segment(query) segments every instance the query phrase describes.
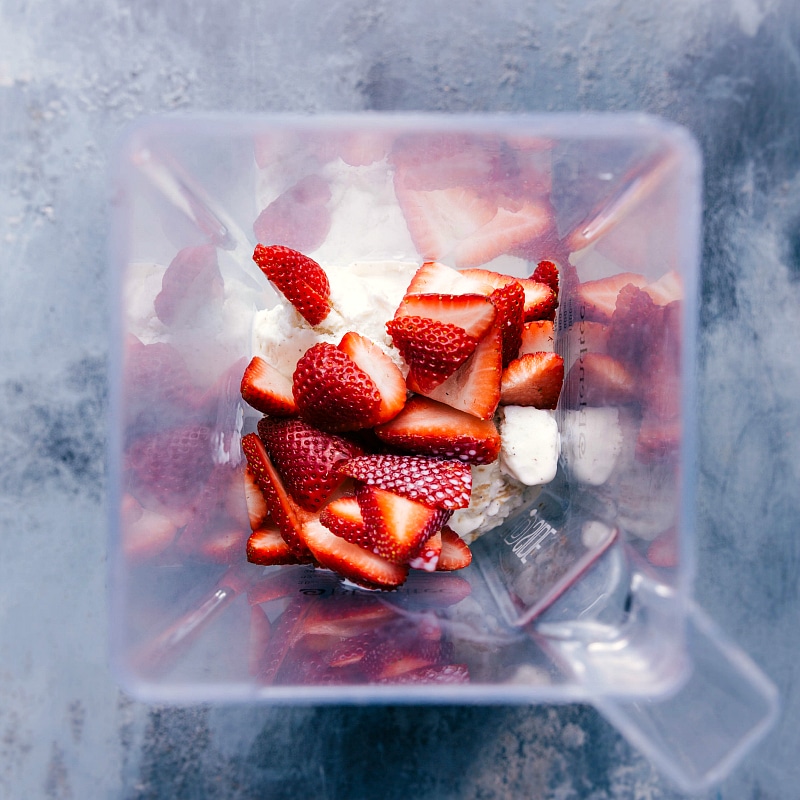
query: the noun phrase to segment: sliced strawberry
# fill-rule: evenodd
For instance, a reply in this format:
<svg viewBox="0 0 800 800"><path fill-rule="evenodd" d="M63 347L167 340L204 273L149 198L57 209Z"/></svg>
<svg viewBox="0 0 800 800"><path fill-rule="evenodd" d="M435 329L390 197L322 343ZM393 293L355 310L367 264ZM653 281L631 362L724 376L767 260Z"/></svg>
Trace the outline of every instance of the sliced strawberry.
<svg viewBox="0 0 800 800"><path fill-rule="evenodd" d="M416 670L433 666L438 660L439 650L437 646L424 646L428 643L417 640L407 641L407 637L386 639L380 639L376 637L376 641L368 649L361 662L364 669L369 678L374 681L395 681L403 675Z"/></svg>
<svg viewBox="0 0 800 800"><path fill-rule="evenodd" d="M258 433L289 494L304 509L311 512L318 511L341 485L345 478L335 470L340 461L359 455L363 452L359 446L341 436L322 431L300 419L276 419L264 417L258 424Z"/></svg>
<svg viewBox="0 0 800 800"><path fill-rule="evenodd" d="M370 547L371 542L357 498L353 495L345 495L333 500L324 507L320 513L320 522L333 533L349 542L365 547Z"/></svg>
<svg viewBox="0 0 800 800"><path fill-rule="evenodd" d="M126 493L123 497L121 504L122 530L122 550L126 559L135 563L147 561L155 558L167 550L174 540L178 529L175 523L168 517L158 512L143 508L137 499Z"/></svg>
<svg viewBox="0 0 800 800"><path fill-rule="evenodd" d="M252 470L246 466L243 472L244 491L248 517L251 530L255 531L266 523L269 516L269 511L263 494L255 479Z"/></svg>
<svg viewBox="0 0 800 800"><path fill-rule="evenodd" d="M249 433L242 438L242 448L255 479L265 498L271 517L276 524L290 549L299 559L309 561L311 555L300 536L302 525L309 515L302 510L289 495L278 472L273 465L261 440L257 434Z"/></svg>
<svg viewBox="0 0 800 800"><path fill-rule="evenodd" d="M405 299L415 294L447 294L451 295L474 294L485 295L489 293L485 281L469 275L469 270L460 271L436 261L427 261L422 264L413 277L407 289Z"/></svg>
<svg viewBox="0 0 800 800"><path fill-rule="evenodd" d="M331 532L318 519L309 519L302 528L303 540L321 566L328 568L356 584L368 588L391 589L401 585L406 579L408 572L407 565L393 563L373 552L344 540Z"/></svg>
<svg viewBox="0 0 800 800"><path fill-rule="evenodd" d="M614 311L608 326L607 350L609 354L634 369L641 367L643 359L656 347L662 332L662 320L661 307L657 306L648 293L632 284L628 284L619 291Z"/></svg>
<svg viewBox="0 0 800 800"><path fill-rule="evenodd" d="M465 664L434 664L436 665L425 666L396 675L380 679L380 683L403 684L461 684L470 682L469 666Z"/></svg>
<svg viewBox="0 0 800 800"><path fill-rule="evenodd" d="M564 366L562 356L552 352L535 352L523 355L511 362L503 373L502 380L500 404L507 405L531 406L541 409L556 409L564 378Z"/></svg>
<svg viewBox="0 0 800 800"><path fill-rule="evenodd" d="M555 347L555 340L554 323L550 320L535 320L524 324L522 329L520 346L518 355L535 352L553 352Z"/></svg>
<svg viewBox="0 0 800 800"><path fill-rule="evenodd" d="M356 494L366 526L372 538L374 552L394 563L403 564L418 551L421 545L449 519L450 511L431 507L389 491L365 484L358 484L356 490Z"/></svg>
<svg viewBox="0 0 800 800"><path fill-rule="evenodd" d="M487 298L486 293L467 292L454 294L452 287L446 292L429 292L406 295L397 310L396 317L411 316L421 317L456 326L464 331L473 340L478 341L487 333L495 319L497 313L495 305Z"/></svg>
<svg viewBox="0 0 800 800"><path fill-rule="evenodd" d="M602 322L608 322L612 317L620 290L629 284L642 289L647 283L646 279L641 275L633 273L619 273L609 277L583 282L576 287L575 296L572 302L582 309L581 318Z"/></svg>
<svg viewBox="0 0 800 800"><path fill-rule="evenodd" d="M292 382L259 356L255 356L250 362L243 375L241 383L241 390L242 398L251 406L262 413L278 416L287 416L297 413L297 409L292 392Z"/></svg>
<svg viewBox="0 0 800 800"><path fill-rule="evenodd" d="M465 508L469 505L472 483L470 467L461 461L439 459L409 455L378 454L357 456L339 463L336 470L359 481L400 495L435 508L450 509Z"/></svg>
<svg viewBox="0 0 800 800"><path fill-rule="evenodd" d="M265 526L252 532L247 541L246 549L247 559L251 563L265 566L295 564L304 562L290 549L277 526Z"/></svg>
<svg viewBox="0 0 800 800"><path fill-rule="evenodd" d="M331 197L331 190L328 182L316 173L303 177L264 209L253 224L253 230L258 241L275 243L303 252L313 251L325 241L331 225L331 215L328 207Z"/></svg>
<svg viewBox="0 0 800 800"><path fill-rule="evenodd" d="M381 397L376 384L347 354L333 344L319 342L308 349L298 361L293 376L293 393L300 415L311 424L330 431L356 430L373 426L380 415Z"/></svg>
<svg viewBox="0 0 800 800"><path fill-rule="evenodd" d="M420 396L415 396L410 399L403 410L392 421L376 428L375 432L381 440L392 446L415 453L461 460L469 464L482 464L494 462L499 455L501 438L492 419L481 420L472 415L436 401Z"/></svg>
<svg viewBox="0 0 800 800"><path fill-rule="evenodd" d="M343 594L336 593L329 602L316 603L304 622L303 627L305 636L344 638L342 637L358 637L374 630L395 617L397 613L394 607L385 603L380 597L363 593Z"/></svg>
<svg viewBox="0 0 800 800"><path fill-rule="evenodd" d="M449 526L445 525L441 530L442 542L442 547L437 566L437 571L453 571L467 567L471 563L472 555L470 548Z"/></svg>
<svg viewBox="0 0 800 800"><path fill-rule="evenodd" d="M529 279L521 279L521 283L525 292L524 321L528 322L534 320L554 320L558 301L557 293L547 284Z"/></svg>
<svg viewBox="0 0 800 800"><path fill-rule="evenodd" d="M653 463L674 458L680 446L682 428L680 419L676 417L669 419L664 419L646 411L644 415L638 432L635 450L636 459L644 463Z"/></svg>
<svg viewBox="0 0 800 800"><path fill-rule="evenodd" d="M416 553L411 556L408 562L410 567L413 569L431 572L436 571L442 548L442 538L441 531L436 531L421 547Z"/></svg>
<svg viewBox="0 0 800 800"><path fill-rule="evenodd" d="M568 408L579 408L583 406L608 406L629 404L637 401L638 396L636 375L618 360L607 354L599 353L586 353L574 363L567 374L564 387Z"/></svg>
<svg viewBox="0 0 800 800"><path fill-rule="evenodd" d="M538 264L531 276L533 280L548 285L558 296L559 288L559 271L557 266L554 262L547 260L541 260Z"/></svg>
<svg viewBox="0 0 800 800"><path fill-rule="evenodd" d="M295 250L280 245L266 246L259 244L254 249L253 259L265 275L288 300L306 320L312 326L320 324L327 316L330 310L330 288L327 275L321 266L312 259Z"/></svg>
<svg viewBox="0 0 800 800"><path fill-rule="evenodd" d="M259 606L252 606L250 610L250 622L248 646L248 670L250 675L256 675L263 658L264 653L270 642L272 627L267 613Z"/></svg>
<svg viewBox="0 0 800 800"><path fill-rule="evenodd" d="M657 305L665 306L673 302L682 300L684 296L682 278L678 272L671 270L662 275L657 281L647 284L644 289Z"/></svg>
<svg viewBox="0 0 800 800"><path fill-rule="evenodd" d="M490 299L497 309L501 327L502 343L502 362L504 366L517 357L521 344L524 314L525 298L525 292L521 284L514 280L510 280L505 285L494 290L490 296Z"/></svg>
<svg viewBox="0 0 800 800"><path fill-rule="evenodd" d="M407 378L407 385L410 390L424 395L482 419L490 419L494 413L499 401L502 370L502 340L500 323L496 320L491 329L478 344L472 356L449 377L443 382L430 390L425 390L415 382L413 372Z"/></svg>
<svg viewBox="0 0 800 800"><path fill-rule="evenodd" d="M219 564L235 564L241 557L241 552L247 541L249 532L237 525L234 521L221 519L212 524L202 531L187 527L181 534L176 544L176 550L185 560Z"/></svg>
<svg viewBox="0 0 800 800"><path fill-rule="evenodd" d="M153 302L156 314L165 325L171 326L188 324L193 326L201 312L212 308L214 304L221 305L224 293L223 281L218 264L216 247L210 244L181 249L167 268L162 279L162 289Z"/></svg>
<svg viewBox="0 0 800 800"><path fill-rule="evenodd" d="M338 346L362 370L374 381L380 395L380 405L374 425L380 424L393 418L404 407L407 397L405 379L397 366L387 354L378 345L362 335L351 331L344 335Z"/></svg>
<svg viewBox="0 0 800 800"><path fill-rule="evenodd" d="M432 389L454 373L457 368L476 350L477 342L458 326L419 316L399 316L387 322L386 329L393 343L410 368L415 384L425 391Z"/></svg>

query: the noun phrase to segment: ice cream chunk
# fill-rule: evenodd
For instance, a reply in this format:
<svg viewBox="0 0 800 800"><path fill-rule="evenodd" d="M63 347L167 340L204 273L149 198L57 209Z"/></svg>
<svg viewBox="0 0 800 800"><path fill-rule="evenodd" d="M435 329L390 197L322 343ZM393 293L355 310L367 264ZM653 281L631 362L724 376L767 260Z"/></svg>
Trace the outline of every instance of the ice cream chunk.
<svg viewBox="0 0 800 800"><path fill-rule="evenodd" d="M560 440L558 426L553 412L525 406L508 405L503 408L500 429L502 441L500 462L503 472L523 484L529 486L541 485L552 481L556 474L560 449Z"/></svg>
<svg viewBox="0 0 800 800"><path fill-rule="evenodd" d="M623 445L623 435L619 417L619 410L615 407L588 407L578 410L569 410L565 412L562 427L563 449L572 477L581 483L596 486L604 484L609 478L616 464Z"/></svg>

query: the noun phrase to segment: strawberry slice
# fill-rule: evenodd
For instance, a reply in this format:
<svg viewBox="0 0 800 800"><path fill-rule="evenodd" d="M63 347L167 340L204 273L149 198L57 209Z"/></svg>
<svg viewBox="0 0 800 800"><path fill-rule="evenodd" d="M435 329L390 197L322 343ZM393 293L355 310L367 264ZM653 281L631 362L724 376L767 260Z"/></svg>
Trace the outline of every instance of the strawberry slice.
<svg viewBox="0 0 800 800"><path fill-rule="evenodd" d="M572 302L582 309L581 318L601 322L606 322L610 321L616 306L618 296L622 288L629 284L639 288L645 287L647 282L643 275L632 273L619 273L608 277L584 282L576 286L575 295Z"/></svg>
<svg viewBox="0 0 800 800"><path fill-rule="evenodd" d="M313 251L325 241L331 225L331 215L327 205L332 197L329 183L319 175L312 174L304 177L284 192L261 212L253 224L253 230L258 240L271 242L305 252Z"/></svg>
<svg viewBox="0 0 800 800"><path fill-rule="evenodd" d="M489 298L496 308L501 327L502 345L502 362L504 366L517 357L521 343L524 314L525 298L525 292L521 284L515 280L509 280L505 285L494 290Z"/></svg>
<svg viewBox="0 0 800 800"><path fill-rule="evenodd" d="M416 395L410 399L403 410L392 421L376 428L375 433L383 442L403 450L421 454L460 460L469 464L483 464L493 462L499 456L501 441L500 436L492 419L481 420L472 415L431 399Z"/></svg>
<svg viewBox="0 0 800 800"><path fill-rule="evenodd" d="M471 563L472 557L471 551L467 544L449 526L445 525L441 530L442 542L442 547L437 566L437 571L453 571L467 567Z"/></svg>
<svg viewBox="0 0 800 800"><path fill-rule="evenodd" d="M290 497L278 472L273 465L261 440L257 434L249 433L242 438L242 447L249 467L264 496L270 515L276 524L290 550L303 562L311 561L311 553L305 545L300 535L303 522L309 517Z"/></svg>
<svg viewBox="0 0 800 800"><path fill-rule="evenodd" d="M166 515L144 508L135 497L126 493L122 499L121 506L122 528L122 547L125 558L133 563L144 562L155 558L167 550L174 540L178 529L175 523Z"/></svg>
<svg viewBox="0 0 800 800"><path fill-rule="evenodd" d="M272 462L279 473L291 497L304 509L311 512L317 512L344 481L344 476L335 470L340 461L359 455L363 452L358 445L340 436L322 431L300 419L275 419L266 417L258 422L258 433Z"/></svg>
<svg viewBox="0 0 800 800"><path fill-rule="evenodd" d="M547 284L524 278L521 282L525 291L524 322L535 320L554 320L558 301L557 293Z"/></svg>
<svg viewBox="0 0 800 800"><path fill-rule="evenodd" d="M453 295L474 294L487 295L487 283L478 277L474 277L469 274L469 270L460 271L436 261L426 261L418 269L408 286L404 300L414 295L421 294L446 294Z"/></svg>
<svg viewBox="0 0 800 800"><path fill-rule="evenodd" d="M250 468L246 466L243 472L244 489L248 518L251 530L256 530L265 524L269 516L269 511L263 495Z"/></svg>
<svg viewBox="0 0 800 800"><path fill-rule="evenodd" d="M355 544L346 541L329 530L317 519L311 518L302 527L302 539L321 566L330 569L354 583L365 588L391 589L401 585L406 580L408 573L408 565L391 562L377 554Z"/></svg>
<svg viewBox="0 0 800 800"><path fill-rule="evenodd" d="M418 551L422 544L448 520L452 512L444 509L433 508L390 491L366 484L359 484L356 488L356 494L366 526L372 538L374 552L396 564L403 564Z"/></svg>
<svg viewBox="0 0 800 800"><path fill-rule="evenodd" d="M313 425L329 431L345 431L371 427L380 416L381 396L373 379L363 370L342 350L332 344L319 342L308 349L298 361L293 376L293 394L301 417Z"/></svg>
<svg viewBox="0 0 800 800"><path fill-rule="evenodd" d="M519 352L519 356L529 353L538 352L553 352L555 347L555 334L553 321L549 320L534 320L524 324L522 330Z"/></svg>
<svg viewBox="0 0 800 800"><path fill-rule="evenodd" d="M243 398L250 406L263 413L278 416L289 416L297 413L297 409L292 392L292 382L261 357L254 356L243 373L240 390Z"/></svg>
<svg viewBox="0 0 800 800"><path fill-rule="evenodd" d="M503 373L502 379L500 404L507 405L531 406L541 409L556 409L564 378L564 365L562 356L552 352L535 352L523 355L511 362Z"/></svg>
<svg viewBox="0 0 800 800"><path fill-rule="evenodd" d="M312 326L320 324L327 316L331 308L329 280L323 268L314 260L291 248L279 245L265 246L257 243L253 255L253 259L265 275L307 321Z"/></svg>
<svg viewBox="0 0 800 800"><path fill-rule="evenodd" d="M456 326L464 331L468 337L476 341L481 339L488 331L495 319L497 313L495 305L487 297L485 293L467 292L455 295L451 289L446 292L429 292L406 295L397 310L396 318L407 316L417 316Z"/></svg>
<svg viewBox="0 0 800 800"><path fill-rule="evenodd" d="M636 375L623 364L608 354L591 352L585 354L574 363L567 374L564 385L568 408L578 408L585 405L592 406L602 406L623 405L636 402L638 398Z"/></svg>
<svg viewBox="0 0 800 800"><path fill-rule="evenodd" d="M324 507L320 513L319 521L333 533L347 541L367 548L371 547L371 542L357 498L353 495L344 495L333 500Z"/></svg>
<svg viewBox="0 0 800 800"><path fill-rule="evenodd" d="M548 285L557 296L559 291L559 273L557 265L553 262L548 260L543 260L538 263L531 277L535 281Z"/></svg>
<svg viewBox="0 0 800 800"><path fill-rule="evenodd" d="M433 684L458 684L469 683L470 679L469 668L467 664L436 664L407 671L397 675L380 679L380 683L403 684L422 684L426 685Z"/></svg>
<svg viewBox="0 0 800 800"><path fill-rule="evenodd" d="M393 342L413 374L413 382L425 391L429 391L447 379L476 350L477 342L458 326L419 316L400 316L387 322L386 329Z"/></svg>
<svg viewBox="0 0 800 800"><path fill-rule="evenodd" d="M442 548L442 536L441 531L436 531L409 560L409 566L413 569L431 572L436 571Z"/></svg>
<svg viewBox="0 0 800 800"><path fill-rule="evenodd" d="M267 566L305 563L289 547L283 537L279 528L275 526L264 526L253 531L247 541L246 549L247 559L250 563Z"/></svg>
<svg viewBox="0 0 800 800"><path fill-rule="evenodd" d="M258 672L264 653L270 642L272 627L268 616L264 609L259 606L252 606L250 610L250 622L248 642L248 674L255 676Z"/></svg>
<svg viewBox="0 0 800 800"><path fill-rule="evenodd" d="M222 304L224 293L224 285L218 264L216 247L210 244L181 249L167 268L162 279L162 289L153 302L157 317L167 326L185 325L195 325L199 316L213 306Z"/></svg>
<svg viewBox="0 0 800 800"><path fill-rule="evenodd" d="M662 320L661 307L656 305L648 293L632 284L626 284L618 293L614 311L608 326L607 350L609 354L634 369L641 367L643 360L657 345L662 333Z"/></svg>
<svg viewBox="0 0 800 800"><path fill-rule="evenodd" d="M407 385L410 390L451 406L481 419L488 419L492 417L499 403L502 371L502 331L499 323L496 319L491 329L478 344L473 355L443 382L430 390L426 390L415 381L413 372L407 376Z"/></svg>
<svg viewBox="0 0 800 800"><path fill-rule="evenodd" d="M351 331L344 335L338 346L362 370L374 381L380 395L380 404L374 424L383 423L393 418L404 407L407 397L406 383L403 375L395 363L378 345L362 335Z"/></svg>
<svg viewBox="0 0 800 800"><path fill-rule="evenodd" d="M337 471L359 481L403 496L434 508L450 509L465 508L469 505L472 483L470 467L461 461L436 459L421 456L384 454L356 456L338 464Z"/></svg>

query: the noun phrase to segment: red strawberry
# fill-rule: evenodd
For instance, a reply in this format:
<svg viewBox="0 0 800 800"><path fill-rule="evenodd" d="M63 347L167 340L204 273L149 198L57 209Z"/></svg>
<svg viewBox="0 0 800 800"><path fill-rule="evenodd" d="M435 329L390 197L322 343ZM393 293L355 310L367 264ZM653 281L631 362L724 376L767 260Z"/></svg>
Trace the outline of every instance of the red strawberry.
<svg viewBox="0 0 800 800"><path fill-rule="evenodd" d="M333 533L349 542L368 548L372 545L357 498L353 495L344 495L333 500L324 507L320 513L320 522Z"/></svg>
<svg viewBox="0 0 800 800"><path fill-rule="evenodd" d="M527 279L521 280L525 292L524 322L535 320L554 320L558 301L557 293L552 290L547 284Z"/></svg>
<svg viewBox="0 0 800 800"><path fill-rule="evenodd" d="M437 509L386 490L360 483L356 489L356 496L360 505L364 521L372 538L374 552L394 563L401 564L407 562L410 557L418 551L421 545L448 520L452 512L442 509Z"/></svg>
<svg viewBox="0 0 800 800"><path fill-rule="evenodd" d="M253 259L265 275L284 295L311 326L318 325L326 318L330 310L330 289L327 276L322 267L312 259L295 250L280 245L266 246L259 244L254 249Z"/></svg>
<svg viewBox="0 0 800 800"><path fill-rule="evenodd" d="M565 397L568 408L579 408L583 406L601 406L622 405L635 402L638 398L636 375L610 355L590 352L582 355L571 367L566 377L564 385Z"/></svg>
<svg viewBox="0 0 800 800"><path fill-rule="evenodd" d="M320 175L312 174L302 178L264 209L253 224L253 229L257 240L271 242L305 252L313 251L325 241L331 225L331 216L327 206L331 198L330 185Z"/></svg>
<svg viewBox="0 0 800 800"><path fill-rule="evenodd" d="M477 342L458 326L419 316L400 316L387 322L386 329L394 344L412 371L416 383L421 389L428 391L441 383L455 371L476 349Z"/></svg>
<svg viewBox="0 0 800 800"><path fill-rule="evenodd" d="M177 553L186 560L220 564L235 564L241 557L241 552L248 538L248 531L242 528L233 521L220 519L207 527L202 531L187 527L179 537L176 546Z"/></svg>
<svg viewBox="0 0 800 800"><path fill-rule="evenodd" d="M442 548L442 536L441 531L436 531L421 547L416 553L411 556L408 563L412 569L423 570L429 572L436 571Z"/></svg>
<svg viewBox="0 0 800 800"><path fill-rule="evenodd" d="M178 529L174 522L168 517L158 512L146 509L131 495L126 493L123 497L121 504L122 528L122 545L124 557L132 563L144 562L155 558L167 550L174 540Z"/></svg>
<svg viewBox="0 0 800 800"><path fill-rule="evenodd" d="M264 610L258 606L252 606L250 610L250 623L248 649L248 670L250 675L256 675L271 638L272 628L269 618Z"/></svg>
<svg viewBox="0 0 800 800"><path fill-rule="evenodd" d="M354 363L374 381L380 395L380 404L374 425L379 424L393 418L405 405L407 394L405 379L399 369L389 356L377 344L355 332L347 332L337 346L352 359Z"/></svg>
<svg viewBox="0 0 800 800"><path fill-rule="evenodd" d="M517 356L521 345L525 299L525 292L521 284L514 280L510 280L505 285L494 290L490 296L490 299L497 309L501 327L502 343L502 358L504 367Z"/></svg>
<svg viewBox="0 0 800 800"><path fill-rule="evenodd" d="M520 356L527 353L538 352L554 352L555 344L554 322L550 320L534 320L523 325L519 353Z"/></svg>
<svg viewBox="0 0 800 800"><path fill-rule="evenodd" d="M410 282L404 299L417 294L447 294L451 295L474 294L484 295L488 293L485 282L468 274L469 270L460 271L436 261L426 261L419 268Z"/></svg>
<svg viewBox="0 0 800 800"><path fill-rule="evenodd" d="M265 566L295 564L302 563L295 553L289 548L278 527L264 526L253 531L247 541L246 552L248 561L252 563Z"/></svg>
<svg viewBox="0 0 800 800"><path fill-rule="evenodd" d="M242 438L242 448L255 479L264 495L270 514L290 549L302 561L310 561L310 553L300 536L302 524L310 515L304 512L290 497L279 474L272 463L262 442L257 434L249 433Z"/></svg>
<svg viewBox="0 0 800 800"><path fill-rule="evenodd" d="M472 482L470 467L461 461L436 459L421 456L380 454L356 456L340 463L336 470L359 481L400 495L435 508L451 509L464 508L469 505Z"/></svg>
<svg viewBox="0 0 800 800"><path fill-rule="evenodd" d="M380 416L381 397L375 382L344 352L332 344L321 342L310 347L297 363L293 378L293 394L301 416L310 423L329 431L345 431L371 427Z"/></svg>
<svg viewBox="0 0 800 800"><path fill-rule="evenodd" d="M450 288L447 292L429 292L406 295L397 310L396 317L411 316L421 317L456 326L464 331L474 341L480 340L490 328L497 314L496 307L484 293L468 292L454 294Z"/></svg>
<svg viewBox="0 0 800 800"><path fill-rule="evenodd" d="M306 636L322 636L338 638L360 636L375 629L395 617L397 613L395 609L376 596L362 593L346 594L335 593L332 602L316 603L304 621L303 628Z"/></svg>
<svg viewBox="0 0 800 800"><path fill-rule="evenodd" d="M523 355L511 362L503 373L502 379L500 403L506 405L532 406L541 409L555 409L559 398L564 378L564 366L562 356L552 352L536 352Z"/></svg>
<svg viewBox="0 0 800 800"><path fill-rule="evenodd" d="M359 455L363 452L359 446L340 436L322 431L299 419L280 419L264 418L258 422L258 432L269 456L279 473L291 497L304 509L311 512L318 511L345 479L335 468L340 461Z"/></svg>
<svg viewBox="0 0 800 800"><path fill-rule="evenodd" d="M492 463L499 455L501 440L494 422L490 419L482 420L472 415L425 397L417 396L410 399L403 410L391 421L375 429L377 436L389 445L415 453L461 460L470 464Z"/></svg>
<svg viewBox="0 0 800 800"><path fill-rule="evenodd" d="M572 303L581 309L580 318L607 323L612 317L620 290L628 284L641 288L645 286L647 282L644 276L633 273L619 273L608 277L589 281L578 284Z"/></svg>
<svg viewBox="0 0 800 800"><path fill-rule="evenodd" d="M644 289L657 305L664 306L683 299L683 287L681 275L672 269L662 275L657 281L647 284Z"/></svg>
<svg viewBox="0 0 800 800"><path fill-rule="evenodd" d="M478 344L473 355L442 383L430 390L425 390L415 382L413 371L407 378L407 385L410 390L427 396L482 419L489 419L495 413L500 397L500 386L502 371L502 341L500 324L496 320L491 329Z"/></svg>
<svg viewBox="0 0 800 800"><path fill-rule="evenodd" d="M126 454L126 464L131 480L131 489L136 497L147 507L153 507L147 500L153 500L169 508L179 508L187 506L195 496L198 487L204 483L210 474L213 466L211 458L211 429L207 426L188 425L159 432L142 437L133 442Z"/></svg>
<svg viewBox="0 0 800 800"><path fill-rule="evenodd" d="M297 413L297 409L292 392L292 382L259 356L255 356L246 368L241 381L241 390L242 398L251 406L262 413L278 416L287 416Z"/></svg>
<svg viewBox="0 0 800 800"><path fill-rule="evenodd" d="M531 277L535 281L546 284L558 295L559 289L559 273L558 268L554 262L547 260L543 260L538 263Z"/></svg>
<svg viewBox="0 0 800 800"><path fill-rule="evenodd" d="M472 553L468 546L450 527L445 525L441 530L442 540L442 547L437 566L437 571L451 571L461 569L466 567L471 563L472 557Z"/></svg>
<svg viewBox="0 0 800 800"><path fill-rule="evenodd" d="M245 467L243 471L243 475L245 498L249 522L251 530L256 530L264 525L269 517L269 513L265 499L249 467Z"/></svg>
<svg viewBox="0 0 800 800"><path fill-rule="evenodd" d="M405 684L461 684L470 682L469 666L465 664L434 664L407 671L401 674L381 679L380 683Z"/></svg>
<svg viewBox="0 0 800 800"><path fill-rule="evenodd" d="M655 348L662 333L662 319L661 308L655 304L649 294L632 284L628 284L621 289L617 297L615 308L608 326L607 350L609 354L634 369L640 367L644 358Z"/></svg>
<svg viewBox="0 0 800 800"><path fill-rule="evenodd" d="M401 585L406 579L408 572L407 565L393 563L375 553L346 541L332 533L317 519L309 519L302 528L303 540L321 566L328 568L356 584L368 588L391 589Z"/></svg>
<svg viewBox="0 0 800 800"><path fill-rule="evenodd" d="M162 291L155 297L154 306L156 314L165 325L195 325L199 315L205 310L212 308L214 304L222 305L224 286L217 259L217 252L214 245L206 244L180 250L167 268L162 279Z"/></svg>
<svg viewBox="0 0 800 800"><path fill-rule="evenodd" d="M423 668L429 668L437 662L440 648L427 646L417 640L407 641L405 636L398 640L395 636L388 640L375 637L376 641L367 650L361 662L363 668L369 678L373 681L391 682L400 678L405 674Z"/></svg>

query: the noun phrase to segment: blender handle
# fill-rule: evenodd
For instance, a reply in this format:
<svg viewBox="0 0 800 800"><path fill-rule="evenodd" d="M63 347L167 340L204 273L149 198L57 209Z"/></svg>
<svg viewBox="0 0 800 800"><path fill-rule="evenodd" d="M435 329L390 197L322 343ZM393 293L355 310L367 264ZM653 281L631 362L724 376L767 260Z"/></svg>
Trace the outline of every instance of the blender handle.
<svg viewBox="0 0 800 800"><path fill-rule="evenodd" d="M779 701L776 687L741 649L732 643L697 604L690 602L687 608L687 649L691 656L687 679L672 693L660 698L631 700L606 696L592 699L596 708L632 745L646 756L685 792L694 793L707 789L727 776L738 763L768 732L778 717Z"/></svg>

